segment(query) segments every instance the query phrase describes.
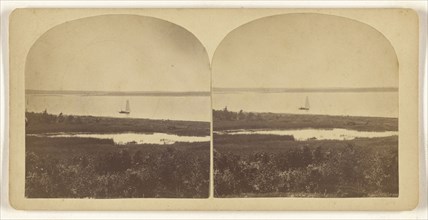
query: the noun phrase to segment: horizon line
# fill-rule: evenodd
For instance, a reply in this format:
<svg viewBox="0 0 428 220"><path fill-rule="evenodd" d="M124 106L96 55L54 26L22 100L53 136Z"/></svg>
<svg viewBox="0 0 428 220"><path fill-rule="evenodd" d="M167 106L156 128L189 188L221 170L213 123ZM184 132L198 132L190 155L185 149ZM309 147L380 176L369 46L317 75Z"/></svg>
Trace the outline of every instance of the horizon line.
<svg viewBox="0 0 428 220"><path fill-rule="evenodd" d="M210 96L210 91L96 91L74 90L44 90L30 89L26 89L24 94L41 95L81 95L104 96Z"/></svg>
<svg viewBox="0 0 428 220"><path fill-rule="evenodd" d="M307 88L267 88L245 87L241 88L225 87L213 87L213 93L217 93L240 92L248 92L271 93L276 93L299 92L398 92L399 88L397 87L355 87L349 88L351 87L329 87Z"/></svg>

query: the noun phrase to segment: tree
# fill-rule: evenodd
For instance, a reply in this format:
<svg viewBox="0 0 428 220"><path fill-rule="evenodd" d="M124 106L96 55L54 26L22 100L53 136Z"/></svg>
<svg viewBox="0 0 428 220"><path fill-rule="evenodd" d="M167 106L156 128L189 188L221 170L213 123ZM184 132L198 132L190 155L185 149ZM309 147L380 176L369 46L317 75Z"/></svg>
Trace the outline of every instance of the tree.
<svg viewBox="0 0 428 220"><path fill-rule="evenodd" d="M237 120L242 120L246 117L245 116L242 109L241 109L238 114Z"/></svg>

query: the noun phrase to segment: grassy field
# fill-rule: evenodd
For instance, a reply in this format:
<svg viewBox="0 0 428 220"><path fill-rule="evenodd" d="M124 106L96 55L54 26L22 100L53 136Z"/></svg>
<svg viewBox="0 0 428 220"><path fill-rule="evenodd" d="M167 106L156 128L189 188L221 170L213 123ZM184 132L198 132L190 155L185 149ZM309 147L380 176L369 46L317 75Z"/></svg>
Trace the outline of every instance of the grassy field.
<svg viewBox="0 0 428 220"><path fill-rule="evenodd" d="M265 135L256 134L244 135L230 135L223 133L214 135L214 196L219 197L394 197L398 196L398 136L375 138L359 138L352 140L316 140L296 141L293 136ZM341 128L364 131L398 131L398 120L390 118L354 117L307 115L275 114L269 113L253 113L214 111L214 131L222 131L234 129L292 129L315 128L324 129Z"/></svg>
<svg viewBox="0 0 428 220"><path fill-rule="evenodd" d="M26 128L26 134L48 133L55 132L79 132L102 133L114 133L137 132L142 132L147 133L158 132L181 135L202 136L206 136L210 135L210 122L185 121L165 120L139 119L129 118L115 118L105 117L83 116L61 115L55 115L44 113L34 113L28 112L26 114L28 121L28 125Z"/></svg>
<svg viewBox="0 0 428 220"><path fill-rule="evenodd" d="M367 117L347 116L312 115L302 114L287 114L269 113L235 112L220 110L214 110L214 124L213 122L214 131L232 130L239 129L292 129L313 128L326 129L339 128L363 131L398 131L398 118Z"/></svg>
<svg viewBox="0 0 428 220"><path fill-rule="evenodd" d="M304 147L315 147L328 148L331 150L337 150L350 145L360 148L373 148L374 146L379 149L386 149L398 145L398 137L396 136L375 138L359 138L352 140L318 140L296 141L287 139L288 136L270 135L260 135L253 134L249 135L214 135L214 141L215 149L219 151L224 151L243 154L249 154L266 151L277 153L286 152L293 148L298 149Z"/></svg>
<svg viewBox="0 0 428 220"><path fill-rule="evenodd" d="M80 138L55 138L26 136L26 197L33 198L173 198L208 198L209 180L209 166L210 146L209 142L182 143L178 142L171 145L135 144L117 145L110 139ZM63 117L54 115L30 113L26 115L28 120L27 133L36 134L48 132L86 132L109 133L132 132L161 132L182 135L209 135L209 123L199 122L170 121L130 119L122 119L69 116Z"/></svg>

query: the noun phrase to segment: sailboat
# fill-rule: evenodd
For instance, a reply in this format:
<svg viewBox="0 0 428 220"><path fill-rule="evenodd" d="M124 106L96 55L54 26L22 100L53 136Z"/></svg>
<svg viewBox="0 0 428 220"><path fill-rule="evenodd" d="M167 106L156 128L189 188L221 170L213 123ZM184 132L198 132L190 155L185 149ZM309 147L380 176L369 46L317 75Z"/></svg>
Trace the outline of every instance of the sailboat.
<svg viewBox="0 0 428 220"><path fill-rule="evenodd" d="M300 107L299 110L304 110L308 111L310 108L309 100L307 96L305 102L305 106L304 107Z"/></svg>
<svg viewBox="0 0 428 220"><path fill-rule="evenodd" d="M123 114L130 114L130 108L129 99L128 101L127 99L126 104L125 110L122 110L118 113Z"/></svg>

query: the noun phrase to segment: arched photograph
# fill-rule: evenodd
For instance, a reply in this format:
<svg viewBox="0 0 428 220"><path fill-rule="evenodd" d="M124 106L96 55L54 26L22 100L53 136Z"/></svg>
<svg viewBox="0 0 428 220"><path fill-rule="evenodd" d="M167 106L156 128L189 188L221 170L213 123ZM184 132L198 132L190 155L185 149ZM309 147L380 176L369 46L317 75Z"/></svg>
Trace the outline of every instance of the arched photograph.
<svg viewBox="0 0 428 220"><path fill-rule="evenodd" d="M313 13L292 13L266 17L251 21L231 31L222 41L216 50L212 62L213 98L214 188L215 197L388 197L399 196L398 181L398 83L399 65L396 53L388 39L380 32L367 24L343 17Z"/></svg>
<svg viewBox="0 0 428 220"><path fill-rule="evenodd" d="M210 64L205 48L193 34L180 26L157 18L136 15L114 14L89 17L69 21L53 27L44 33L35 41L28 54L25 66L25 144L25 196L29 198L207 198L209 189L211 100L210 95Z"/></svg>

